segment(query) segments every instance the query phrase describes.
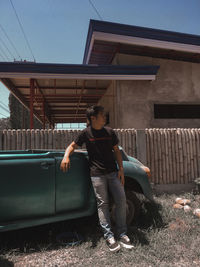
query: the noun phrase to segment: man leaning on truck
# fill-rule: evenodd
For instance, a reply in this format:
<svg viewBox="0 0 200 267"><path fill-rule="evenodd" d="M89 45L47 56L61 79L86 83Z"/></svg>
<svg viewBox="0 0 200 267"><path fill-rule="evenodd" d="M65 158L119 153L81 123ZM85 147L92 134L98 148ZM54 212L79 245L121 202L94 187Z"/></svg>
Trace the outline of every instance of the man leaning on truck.
<svg viewBox="0 0 200 267"><path fill-rule="evenodd" d="M119 141L113 129L105 126L106 118L103 106L93 106L87 109L86 114L88 122L88 125L67 148L61 163L60 167L65 173L70 167L70 156L78 146L82 146L85 142L89 158L89 162L91 179L96 197L98 210L99 221L106 240L106 243L110 251L114 252L119 250L121 246L127 249L131 249L134 247L131 243L126 233L127 232L126 217L126 198L124 188L124 176L122 159L118 144ZM109 200L108 189L112 195L116 208L116 222L117 236L118 242L115 238L111 228L111 225L109 209ZM118 163L118 169L116 168Z"/></svg>

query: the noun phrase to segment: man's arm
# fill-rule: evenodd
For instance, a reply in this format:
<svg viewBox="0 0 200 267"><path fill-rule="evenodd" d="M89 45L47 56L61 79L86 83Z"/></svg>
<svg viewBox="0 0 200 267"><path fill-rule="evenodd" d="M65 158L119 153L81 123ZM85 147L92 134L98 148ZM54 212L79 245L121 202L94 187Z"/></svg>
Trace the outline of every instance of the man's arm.
<svg viewBox="0 0 200 267"><path fill-rule="evenodd" d="M118 178L122 181L121 182L123 186L125 181L124 176L123 163L121 153L119 149L118 145L116 145L113 147L116 158L117 163L119 168L118 174Z"/></svg>
<svg viewBox="0 0 200 267"><path fill-rule="evenodd" d="M67 172L70 167L70 161L69 157L74 151L74 150L78 148L78 145L73 141L67 148L65 151L64 157L63 158L61 162L60 168L63 172Z"/></svg>

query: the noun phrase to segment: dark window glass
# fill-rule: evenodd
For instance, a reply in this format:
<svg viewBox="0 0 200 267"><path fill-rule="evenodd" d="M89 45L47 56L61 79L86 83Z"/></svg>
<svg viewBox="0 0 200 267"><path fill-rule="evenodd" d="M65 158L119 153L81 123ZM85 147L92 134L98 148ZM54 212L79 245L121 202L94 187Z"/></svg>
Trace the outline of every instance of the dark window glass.
<svg viewBox="0 0 200 267"><path fill-rule="evenodd" d="M191 119L200 118L200 105L193 105L181 104L177 105L173 104L162 104L164 105L159 104L155 104L154 107L154 118L173 119Z"/></svg>

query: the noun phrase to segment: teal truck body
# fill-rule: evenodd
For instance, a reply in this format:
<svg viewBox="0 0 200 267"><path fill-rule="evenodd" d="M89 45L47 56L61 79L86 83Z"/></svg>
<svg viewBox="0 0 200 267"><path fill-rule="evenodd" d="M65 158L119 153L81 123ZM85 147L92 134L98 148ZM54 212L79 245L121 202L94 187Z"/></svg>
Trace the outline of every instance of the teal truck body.
<svg viewBox="0 0 200 267"><path fill-rule="evenodd" d="M53 222L89 216L96 212L96 201L90 177L87 152L83 150L77 150L71 156L71 166L68 172L62 172L60 169L60 164L65 151L52 151L26 150L24 151L0 151L0 231L6 231L34 226ZM152 192L147 173L143 169L144 165L135 159L126 155L122 149L121 150L123 161L126 183L125 189L134 191L144 194L148 199L152 200Z"/></svg>

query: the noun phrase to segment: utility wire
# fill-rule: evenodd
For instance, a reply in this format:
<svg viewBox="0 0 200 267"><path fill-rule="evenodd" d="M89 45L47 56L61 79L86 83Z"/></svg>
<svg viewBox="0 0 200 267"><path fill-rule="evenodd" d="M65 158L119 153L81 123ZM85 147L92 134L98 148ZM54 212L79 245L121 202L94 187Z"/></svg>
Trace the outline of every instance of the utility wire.
<svg viewBox="0 0 200 267"><path fill-rule="evenodd" d="M0 99L1 106L2 105L6 108L8 108L7 104L6 106Z"/></svg>
<svg viewBox="0 0 200 267"><path fill-rule="evenodd" d="M1 56L3 60L7 61L5 57L0 53L0 57Z"/></svg>
<svg viewBox="0 0 200 267"><path fill-rule="evenodd" d="M8 118L9 117L3 114L1 112L0 115L4 116L4 118Z"/></svg>
<svg viewBox="0 0 200 267"><path fill-rule="evenodd" d="M20 56L18 51L17 50L15 46L9 37L1 24L0 23L0 27L3 32L7 38L11 45L15 51L18 57L22 60L21 56Z"/></svg>
<svg viewBox="0 0 200 267"><path fill-rule="evenodd" d="M0 104L0 108L1 108L8 113L11 113L9 111Z"/></svg>
<svg viewBox="0 0 200 267"><path fill-rule="evenodd" d="M10 48L9 50L5 43L0 36L0 41L1 41L8 52L11 56L11 58L12 56L14 60L15 59L14 55L11 53Z"/></svg>
<svg viewBox="0 0 200 267"><path fill-rule="evenodd" d="M9 59L5 52L4 51L4 50L0 44L0 49L2 54L3 54L7 61L8 60L9 62Z"/></svg>
<svg viewBox="0 0 200 267"><path fill-rule="evenodd" d="M89 2L97 14L99 16L100 20L104 20L103 19L94 5L91 0L89 0Z"/></svg>
<svg viewBox="0 0 200 267"><path fill-rule="evenodd" d="M35 63L36 61L36 60L34 56L31 48L25 33L23 29L23 27L20 21L15 8L13 4L12 0L10 0L10 2L12 6L16 16L21 29L25 39L28 47L31 53L34 60Z"/></svg>

